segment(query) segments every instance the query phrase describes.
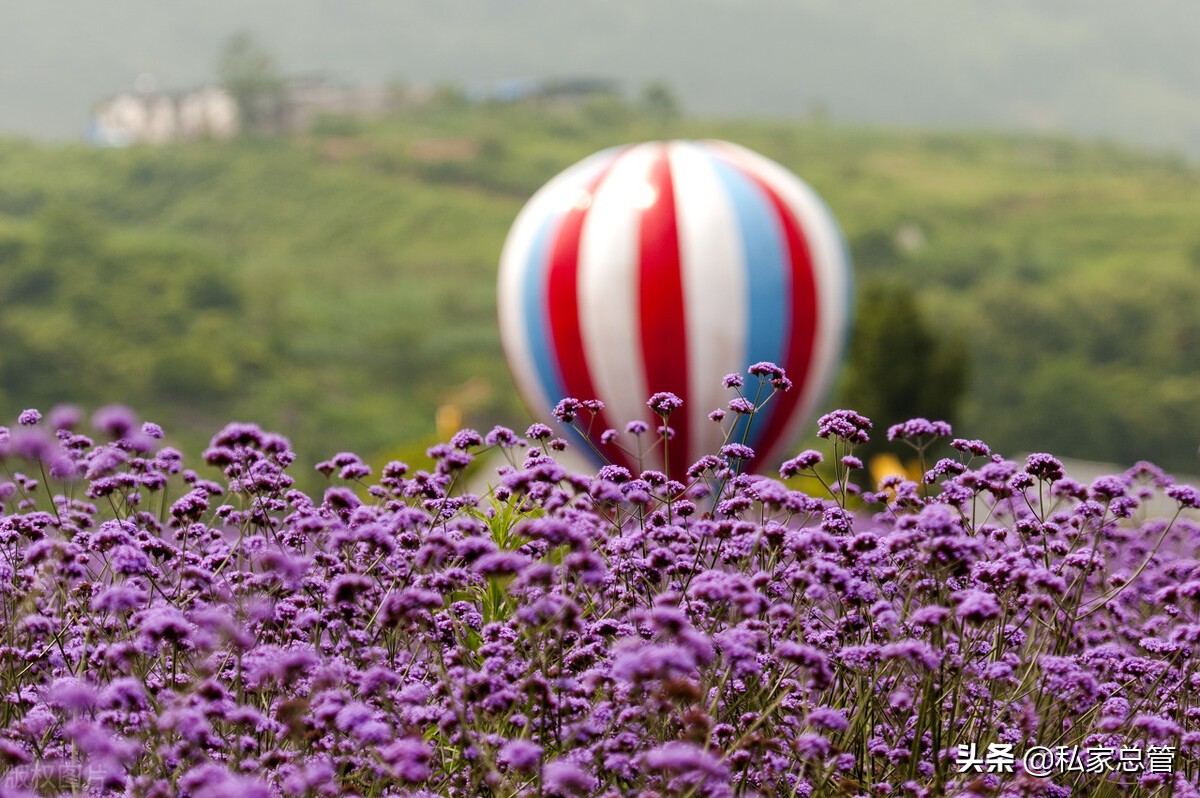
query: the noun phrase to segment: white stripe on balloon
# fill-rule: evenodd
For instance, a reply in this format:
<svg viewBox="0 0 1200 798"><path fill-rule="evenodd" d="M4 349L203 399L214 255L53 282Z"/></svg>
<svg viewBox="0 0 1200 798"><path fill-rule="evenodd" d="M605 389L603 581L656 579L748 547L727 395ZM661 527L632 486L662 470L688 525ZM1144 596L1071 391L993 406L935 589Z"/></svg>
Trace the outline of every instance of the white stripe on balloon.
<svg viewBox="0 0 1200 798"><path fill-rule="evenodd" d="M654 145L642 144L626 149L591 199L591 205L581 233L579 257L579 312L584 349L596 396L606 403L606 418L621 432L621 443L636 453L636 439L624 433L624 424L635 419L648 419L646 382L642 354L638 294L638 277L640 268L639 225L641 211L653 200L647 180L650 165L657 150Z"/></svg>
<svg viewBox="0 0 1200 798"><path fill-rule="evenodd" d="M673 142L670 150L671 170L677 196L685 200L676 204L684 298L690 419L688 465L703 454L716 452L723 442L722 427L708 419L709 412L725 406L729 391L721 386L724 375L743 369L748 333L747 263L738 226L737 213L710 160L700 145L690 142Z"/></svg>

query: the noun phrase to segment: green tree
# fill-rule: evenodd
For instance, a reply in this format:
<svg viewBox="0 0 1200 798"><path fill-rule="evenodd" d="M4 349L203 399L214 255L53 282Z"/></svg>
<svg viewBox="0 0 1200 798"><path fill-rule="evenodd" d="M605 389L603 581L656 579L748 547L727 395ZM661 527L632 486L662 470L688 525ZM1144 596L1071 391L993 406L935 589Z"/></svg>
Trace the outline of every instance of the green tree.
<svg viewBox="0 0 1200 798"><path fill-rule="evenodd" d="M279 132L282 123L284 100L284 81L271 54L256 41L251 33L243 31L231 36L222 48L217 64L217 75L222 85L235 100L241 118L242 130L247 133L268 134Z"/></svg>
<svg viewBox="0 0 1200 798"><path fill-rule="evenodd" d="M841 406L855 409L871 418L875 425L875 433L864 453L869 456L886 450L907 456L908 451L887 445L886 430L891 425L917 416L954 423L967 384L968 370L967 352L963 339L944 329L938 329L926 316L910 286L873 280L862 287L858 300L855 327L839 397Z"/></svg>
<svg viewBox="0 0 1200 798"><path fill-rule="evenodd" d="M679 118L681 114L681 105L675 93L668 84L662 81L655 81L646 85L641 95L640 104L643 111L651 120L661 123L673 121Z"/></svg>

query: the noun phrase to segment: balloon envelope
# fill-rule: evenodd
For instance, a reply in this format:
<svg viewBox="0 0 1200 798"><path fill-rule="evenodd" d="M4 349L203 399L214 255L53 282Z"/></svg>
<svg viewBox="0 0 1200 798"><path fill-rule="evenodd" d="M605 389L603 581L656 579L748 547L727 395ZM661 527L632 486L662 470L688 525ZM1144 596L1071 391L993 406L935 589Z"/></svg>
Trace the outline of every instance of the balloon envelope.
<svg viewBox="0 0 1200 798"><path fill-rule="evenodd" d="M513 223L501 256L497 304L502 342L518 389L530 410L541 417L563 397L603 400L605 409L587 435L608 460L633 468L638 464L613 444L599 443L607 427L621 430L618 444L636 453L638 442L624 430L627 422L640 418L652 426L642 445L651 443L658 420L645 404L651 393L670 390L685 401L670 417L669 463L664 464L660 446L645 457L643 468L667 468L676 479L698 457L718 452L735 414L729 413L723 426L707 418L733 396L721 379L763 360L783 366L795 387L776 396L753 422L745 442L756 450L758 463L772 463L826 394L842 357L851 308L851 279L848 255L837 222L815 192L783 166L741 147L721 141L670 141L629 145L599 152L559 174L534 195ZM753 399L756 378L748 378L746 388ZM740 428L730 440L742 441Z"/></svg>

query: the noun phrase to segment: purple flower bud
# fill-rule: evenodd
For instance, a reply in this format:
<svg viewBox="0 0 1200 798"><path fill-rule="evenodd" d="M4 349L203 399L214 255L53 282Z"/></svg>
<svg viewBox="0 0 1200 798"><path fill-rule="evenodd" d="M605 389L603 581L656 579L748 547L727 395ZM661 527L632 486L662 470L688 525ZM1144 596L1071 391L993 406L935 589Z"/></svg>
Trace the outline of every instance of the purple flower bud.
<svg viewBox="0 0 1200 798"><path fill-rule="evenodd" d="M49 423L52 428L56 430L72 430L79 424L82 419L82 411L75 405L64 404L56 406L50 411L49 418Z"/></svg>
<svg viewBox="0 0 1200 798"><path fill-rule="evenodd" d="M518 440L516 435L511 429L501 426L496 426L485 436L485 445L490 446L512 447L516 445Z"/></svg>
<svg viewBox="0 0 1200 798"><path fill-rule="evenodd" d="M514 739L504 744L500 750L498 758L503 763L514 770L525 773L533 771L538 765L542 752L542 747L531 741L523 739Z"/></svg>
<svg viewBox="0 0 1200 798"><path fill-rule="evenodd" d="M543 787L552 794L566 798L589 795L595 786L595 778L588 773L579 765L571 761L563 759L557 759L543 766L542 779Z"/></svg>
<svg viewBox="0 0 1200 798"><path fill-rule="evenodd" d="M954 597L957 603L956 615L964 620L974 623L980 623L1000 616L1001 608L995 596L990 593L974 589L968 589L956 593Z"/></svg>
<svg viewBox="0 0 1200 798"><path fill-rule="evenodd" d="M925 437L949 436L952 432L950 425L944 421L931 421L927 419L918 417L893 426L888 429L888 440L913 440Z"/></svg>
<svg viewBox="0 0 1200 798"><path fill-rule="evenodd" d="M427 780L431 773L431 764L433 757L433 752L429 744L420 739L408 737L396 741L380 749L380 756L397 778L412 783L418 783Z"/></svg>
<svg viewBox="0 0 1200 798"><path fill-rule="evenodd" d="M553 417L565 424L571 423L582 408L582 404L579 400L572 398L564 398L558 402L552 412Z"/></svg>
<svg viewBox="0 0 1200 798"><path fill-rule="evenodd" d="M850 727L843 710L839 710L828 707L819 707L808 713L806 720L809 725L821 730L837 732L844 731Z"/></svg>
<svg viewBox="0 0 1200 798"><path fill-rule="evenodd" d="M720 451L721 455L727 458L732 459L751 460L754 456L754 450L750 447L742 444L732 443L722 447Z"/></svg>
<svg viewBox="0 0 1200 798"><path fill-rule="evenodd" d="M70 714L77 714L85 712L95 706L97 698L97 692L94 686L85 683L73 677L65 677L57 680L50 686L47 692L47 701L50 705L63 710Z"/></svg>
<svg viewBox="0 0 1200 798"><path fill-rule="evenodd" d="M774 363L765 361L752 364L747 371L752 375L760 377L767 377L771 379L778 379L784 377L785 373L783 369Z"/></svg>
<svg viewBox="0 0 1200 798"><path fill-rule="evenodd" d="M851 410L840 409L823 416L818 420L818 436L826 439L835 438L851 443L866 443L869 439L868 433L872 428L871 420Z"/></svg>
<svg viewBox="0 0 1200 798"><path fill-rule="evenodd" d="M103 407L97 410L92 417L92 424L94 428L116 439L123 438L136 428L136 417L132 410L125 406L116 404Z"/></svg>
<svg viewBox="0 0 1200 798"><path fill-rule="evenodd" d="M452 437L450 442L453 447L461 450L465 450L474 446L478 446L483 443L483 439L477 431L472 429L463 429L458 432Z"/></svg>
<svg viewBox="0 0 1200 798"><path fill-rule="evenodd" d="M658 415L665 418L670 415L673 411L682 407L683 402L676 394L669 392L659 392L652 395L648 401L647 406Z"/></svg>
<svg viewBox="0 0 1200 798"><path fill-rule="evenodd" d="M983 441L977 440L955 439L950 443L951 447L959 451L976 456L987 457L992 454L989 448Z"/></svg>
<svg viewBox="0 0 1200 798"><path fill-rule="evenodd" d="M1200 509L1200 490L1190 485L1180 484L1168 486L1165 492L1167 496L1177 502L1181 507L1191 509Z"/></svg>
<svg viewBox="0 0 1200 798"><path fill-rule="evenodd" d="M736 413L743 414L750 414L754 413L756 409L754 403L742 397L736 397L728 402L728 408Z"/></svg>
<svg viewBox="0 0 1200 798"><path fill-rule="evenodd" d="M1048 454L1040 453L1028 455L1026 463L1025 471L1036 479L1048 482L1053 482L1063 478L1064 474L1062 462Z"/></svg>
<svg viewBox="0 0 1200 798"><path fill-rule="evenodd" d="M705 779L719 782L728 778L728 770L714 754L694 743L679 741L672 741L663 744L647 752L642 759L644 766L651 770L660 770L675 774L684 774L691 775L702 774Z"/></svg>
<svg viewBox="0 0 1200 798"><path fill-rule="evenodd" d="M553 430L547 425L539 423L534 423L526 430L525 437L535 440L544 440L553 437Z"/></svg>

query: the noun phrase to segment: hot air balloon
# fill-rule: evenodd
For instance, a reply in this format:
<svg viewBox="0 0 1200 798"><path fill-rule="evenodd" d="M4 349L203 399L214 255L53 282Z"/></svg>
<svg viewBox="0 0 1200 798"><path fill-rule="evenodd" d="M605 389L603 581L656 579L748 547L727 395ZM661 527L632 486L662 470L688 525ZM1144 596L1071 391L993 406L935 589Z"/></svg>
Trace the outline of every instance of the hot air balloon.
<svg viewBox="0 0 1200 798"><path fill-rule="evenodd" d="M684 401L670 416L669 471L677 479L696 458L719 451L731 420L715 424L708 416L732 398L722 378L763 360L783 366L795 387L776 396L753 421L744 442L756 451L755 465L773 464L826 394L842 358L851 311L851 271L839 225L816 192L784 167L743 147L720 141L647 142L605 150L581 161L553 178L529 200L512 225L501 255L497 303L502 344L517 387L530 410L541 418L564 397L601 400L605 406L588 430L591 446L611 462L636 467L621 449L638 450L625 424L641 418L654 430L660 422L645 403L653 393L669 390ZM640 465L664 470L660 446ZM615 442L600 441L609 427L623 431Z"/></svg>

